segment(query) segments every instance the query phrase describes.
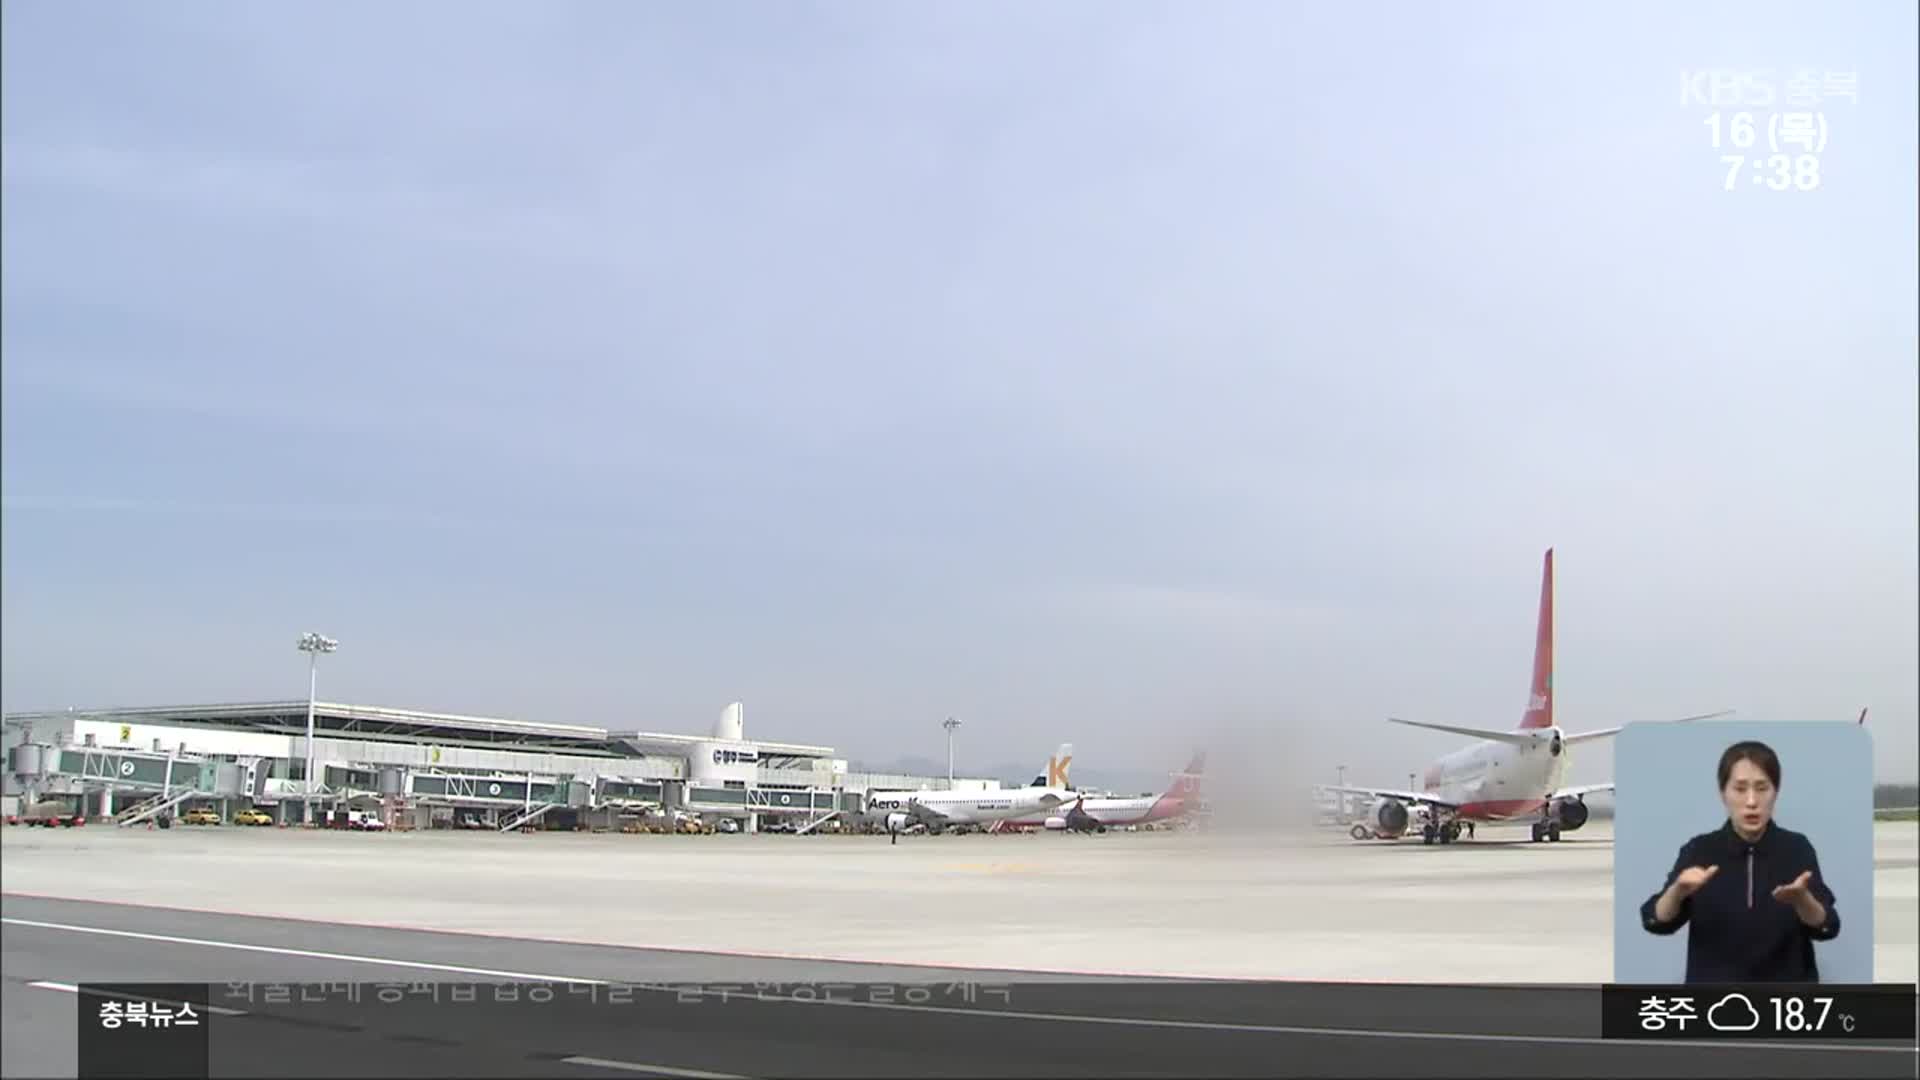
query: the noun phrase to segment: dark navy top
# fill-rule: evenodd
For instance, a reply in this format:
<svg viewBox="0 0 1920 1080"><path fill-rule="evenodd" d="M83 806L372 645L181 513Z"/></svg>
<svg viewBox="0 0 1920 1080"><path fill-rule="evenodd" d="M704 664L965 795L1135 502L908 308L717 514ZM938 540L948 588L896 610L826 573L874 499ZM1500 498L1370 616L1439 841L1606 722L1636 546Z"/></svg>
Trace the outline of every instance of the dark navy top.
<svg viewBox="0 0 1920 1080"><path fill-rule="evenodd" d="M1672 934L1690 923L1685 982L1819 981L1813 942L1831 940L1839 934L1840 920L1833 895L1821 874L1813 846L1804 835L1771 823L1755 842L1743 840L1728 821L1717 830L1693 837L1682 847L1664 885L1640 908L1643 927L1653 934ZM1718 872L1701 889L1685 900L1672 923L1658 923L1655 912L1658 899L1686 867L1719 866ZM1810 928L1801 922L1792 905L1773 898L1773 888L1793 882L1802 872L1811 870L1809 892L1826 908L1822 925Z"/></svg>

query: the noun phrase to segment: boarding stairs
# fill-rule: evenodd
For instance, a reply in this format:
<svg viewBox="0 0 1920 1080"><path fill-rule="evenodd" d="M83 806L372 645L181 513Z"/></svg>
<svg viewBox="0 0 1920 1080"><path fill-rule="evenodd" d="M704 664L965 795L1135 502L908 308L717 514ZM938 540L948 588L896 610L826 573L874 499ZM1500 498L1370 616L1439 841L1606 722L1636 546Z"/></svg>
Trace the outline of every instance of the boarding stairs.
<svg viewBox="0 0 1920 1080"><path fill-rule="evenodd" d="M814 831L828 822L842 817L842 811L835 810L808 822L797 830L797 835L804 835Z"/></svg>
<svg viewBox="0 0 1920 1080"><path fill-rule="evenodd" d="M554 804L548 803L536 807L498 829L502 833L516 830L537 820L553 808Z"/></svg>
<svg viewBox="0 0 1920 1080"><path fill-rule="evenodd" d="M149 797L125 806L117 813L112 816L112 820L118 823L123 823L128 819L156 807L170 798L172 793L161 791L151 793Z"/></svg>
<svg viewBox="0 0 1920 1080"><path fill-rule="evenodd" d="M138 804L125 814L116 816L116 824L121 827L128 827L150 819L175 807L186 800L202 793L191 787L177 793L157 795Z"/></svg>

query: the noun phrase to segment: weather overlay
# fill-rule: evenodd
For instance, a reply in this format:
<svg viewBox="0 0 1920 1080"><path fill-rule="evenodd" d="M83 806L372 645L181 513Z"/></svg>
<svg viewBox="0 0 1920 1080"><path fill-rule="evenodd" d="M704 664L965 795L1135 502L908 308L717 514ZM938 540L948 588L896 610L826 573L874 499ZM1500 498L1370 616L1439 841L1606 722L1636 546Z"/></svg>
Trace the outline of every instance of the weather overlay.
<svg viewBox="0 0 1920 1080"><path fill-rule="evenodd" d="M1768 1041L1830 1040L1897 1041L1910 1046L1915 1038L1915 987L1893 984L1831 985L1764 984L1744 985L1604 986L1602 995L1603 1037L1610 1039L1736 1039Z"/></svg>

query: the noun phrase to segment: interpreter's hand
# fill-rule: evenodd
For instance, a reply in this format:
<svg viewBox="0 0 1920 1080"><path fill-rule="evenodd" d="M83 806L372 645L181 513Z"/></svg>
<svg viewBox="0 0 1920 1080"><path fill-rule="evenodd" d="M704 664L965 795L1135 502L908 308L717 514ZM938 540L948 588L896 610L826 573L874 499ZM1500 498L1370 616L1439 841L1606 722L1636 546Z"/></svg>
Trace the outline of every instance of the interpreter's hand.
<svg viewBox="0 0 1920 1080"><path fill-rule="evenodd" d="M1694 894L1716 875L1719 869L1717 864L1704 867L1696 866L1683 869L1673 883L1673 888L1678 898L1683 899Z"/></svg>
<svg viewBox="0 0 1920 1080"><path fill-rule="evenodd" d="M1794 881L1777 887L1772 890L1772 897L1778 901L1799 907L1812 898L1810 892L1811 870L1801 873Z"/></svg>

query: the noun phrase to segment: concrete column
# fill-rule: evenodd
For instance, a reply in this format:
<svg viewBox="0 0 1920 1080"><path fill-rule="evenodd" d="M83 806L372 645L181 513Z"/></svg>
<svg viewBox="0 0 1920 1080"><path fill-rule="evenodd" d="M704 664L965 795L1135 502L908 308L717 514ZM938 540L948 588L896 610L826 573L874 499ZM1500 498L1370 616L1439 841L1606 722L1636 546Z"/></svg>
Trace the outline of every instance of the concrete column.
<svg viewBox="0 0 1920 1080"><path fill-rule="evenodd" d="M113 816L113 796L114 788L109 784L102 792L101 796L99 816L104 819Z"/></svg>

